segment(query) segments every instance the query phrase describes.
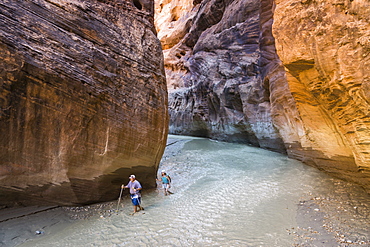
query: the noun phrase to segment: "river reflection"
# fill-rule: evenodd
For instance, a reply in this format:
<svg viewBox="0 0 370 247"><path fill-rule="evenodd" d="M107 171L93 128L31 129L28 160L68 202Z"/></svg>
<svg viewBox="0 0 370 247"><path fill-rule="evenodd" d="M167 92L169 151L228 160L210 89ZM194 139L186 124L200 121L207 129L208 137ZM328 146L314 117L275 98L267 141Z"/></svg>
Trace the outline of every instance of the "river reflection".
<svg viewBox="0 0 370 247"><path fill-rule="evenodd" d="M130 201L125 197L118 213L114 212L116 202L111 203L110 209L105 208L84 219L73 220L62 227L46 228L44 235L30 239L21 246L175 246L328 246L367 245L369 238L369 196L356 186L331 178L315 169L276 153L244 145L217 142L206 139L169 136L168 148L162 160L160 170L164 168L173 180L172 188L173 194L165 197L161 190L143 192L143 205L146 210L130 216L132 209Z"/></svg>

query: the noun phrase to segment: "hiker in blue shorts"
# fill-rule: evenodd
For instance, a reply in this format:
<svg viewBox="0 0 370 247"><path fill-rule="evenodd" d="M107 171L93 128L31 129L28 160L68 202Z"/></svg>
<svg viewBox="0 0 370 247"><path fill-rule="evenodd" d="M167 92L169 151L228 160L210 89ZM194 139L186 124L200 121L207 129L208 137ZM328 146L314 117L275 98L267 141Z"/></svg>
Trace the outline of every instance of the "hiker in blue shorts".
<svg viewBox="0 0 370 247"><path fill-rule="evenodd" d="M157 179L157 181L161 181L162 183L162 188L163 186L165 196L168 196L166 195L170 194L169 188L171 187L170 182L171 184L171 179L169 175L166 174L165 170L162 170L161 173L161 179Z"/></svg>
<svg viewBox="0 0 370 247"><path fill-rule="evenodd" d="M134 209L134 213L138 212L138 207L140 210L144 210L144 208L140 206L141 202L141 195L140 191L142 188L141 184L136 180L135 175L132 175L129 177L130 181L126 186L123 185L120 187L125 188L129 188L130 190L131 198Z"/></svg>

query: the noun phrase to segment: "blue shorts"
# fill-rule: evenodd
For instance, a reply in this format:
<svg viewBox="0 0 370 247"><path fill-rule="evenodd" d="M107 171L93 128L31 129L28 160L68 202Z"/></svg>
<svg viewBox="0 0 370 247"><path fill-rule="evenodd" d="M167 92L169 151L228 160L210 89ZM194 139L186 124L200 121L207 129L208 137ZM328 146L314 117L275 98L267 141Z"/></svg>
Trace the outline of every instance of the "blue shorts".
<svg viewBox="0 0 370 247"><path fill-rule="evenodd" d="M139 195L131 194L131 200L133 205L135 206L139 206L141 202L141 197L137 196Z"/></svg>

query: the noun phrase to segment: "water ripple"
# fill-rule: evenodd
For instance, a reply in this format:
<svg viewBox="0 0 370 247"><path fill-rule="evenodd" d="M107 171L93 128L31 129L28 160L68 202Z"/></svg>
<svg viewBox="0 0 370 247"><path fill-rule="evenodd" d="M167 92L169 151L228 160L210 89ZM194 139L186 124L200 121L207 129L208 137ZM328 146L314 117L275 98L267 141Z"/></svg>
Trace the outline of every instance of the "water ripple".
<svg viewBox="0 0 370 247"><path fill-rule="evenodd" d="M347 195L349 218L356 216L351 223L351 232L355 231L359 239L368 240L370 235L363 226L369 223L369 197L364 196L362 205L358 203L359 199L354 192L355 189L347 186L338 186L337 181L314 169L275 153L243 145L222 143L201 139L196 139L182 143L180 151L172 152L162 160L160 169L164 168L173 178L172 196L164 196L162 191L143 192L143 205L146 211L130 216L132 209L130 201L126 197L123 201L123 206L117 214L107 210L86 219L74 220L67 226L56 231L53 227L43 237L31 239L21 246L109 246L113 247L124 246L281 246L290 246L303 243L296 240L297 236L303 239L303 233L298 231L299 227L297 220L300 209L314 195L333 198L329 200L314 200L320 211L338 204L343 193ZM340 221L332 220L326 224L334 229L330 222L334 224ZM354 223L361 220L359 226ZM301 246L313 246L307 243ZM112 209L117 204L112 203ZM331 234L328 229L327 236ZM310 224L309 219L305 223Z"/></svg>

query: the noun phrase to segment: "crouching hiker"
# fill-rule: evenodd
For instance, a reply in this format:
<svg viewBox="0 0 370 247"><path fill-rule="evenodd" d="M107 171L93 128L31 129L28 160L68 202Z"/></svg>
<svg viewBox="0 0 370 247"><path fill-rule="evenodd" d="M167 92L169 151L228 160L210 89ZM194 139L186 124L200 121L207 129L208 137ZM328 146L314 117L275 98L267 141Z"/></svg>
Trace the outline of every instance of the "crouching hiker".
<svg viewBox="0 0 370 247"><path fill-rule="evenodd" d="M161 173L161 179L157 179L157 180L162 182L162 188L163 186L165 196L166 196L171 193L169 190L169 189L171 186L171 180L170 176L166 174L165 170L162 170Z"/></svg>
<svg viewBox="0 0 370 247"><path fill-rule="evenodd" d="M135 213L139 211L137 210L139 207L139 210L144 210L143 206L142 208L141 205L141 195L140 191L142 188L142 187L139 181L136 180L135 175L131 175L129 178L130 180L128 184L125 186L123 185L120 187L124 188L128 188L130 189L131 199L134 209L134 213Z"/></svg>

